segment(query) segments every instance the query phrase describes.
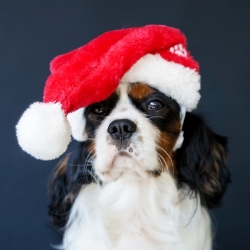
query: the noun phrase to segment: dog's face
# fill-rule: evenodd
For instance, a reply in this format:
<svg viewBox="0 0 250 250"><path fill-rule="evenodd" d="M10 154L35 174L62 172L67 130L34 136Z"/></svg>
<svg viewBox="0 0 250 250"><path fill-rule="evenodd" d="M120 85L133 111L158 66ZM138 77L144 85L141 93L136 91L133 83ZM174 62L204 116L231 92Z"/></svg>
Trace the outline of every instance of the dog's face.
<svg viewBox="0 0 250 250"><path fill-rule="evenodd" d="M160 175L162 171L174 172L174 165L172 155L175 144L181 130L181 124L180 107L176 101L157 90L143 83L124 84L120 84L116 92L104 101L91 105L85 109L86 131L88 139L92 140L89 151L92 157L94 170L100 179L105 182L115 180L119 178L127 178L155 176Z"/></svg>

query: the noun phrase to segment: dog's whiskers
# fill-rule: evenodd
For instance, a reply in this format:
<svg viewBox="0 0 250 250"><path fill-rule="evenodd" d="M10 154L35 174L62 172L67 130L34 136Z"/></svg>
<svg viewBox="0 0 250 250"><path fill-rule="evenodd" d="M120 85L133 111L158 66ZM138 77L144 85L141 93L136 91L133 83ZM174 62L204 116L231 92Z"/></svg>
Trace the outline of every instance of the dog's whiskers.
<svg viewBox="0 0 250 250"><path fill-rule="evenodd" d="M165 142L169 144L170 144L170 142L166 140L162 139L164 138L159 138L160 140Z"/></svg>
<svg viewBox="0 0 250 250"><path fill-rule="evenodd" d="M167 150L165 150L161 147L158 145L156 145L156 147L163 151L168 157L170 159L171 163L171 165L174 171L174 167L172 159L168 153L165 151ZM164 161L165 161L165 160L164 159Z"/></svg>
<svg viewBox="0 0 250 250"><path fill-rule="evenodd" d="M93 155L90 154L96 149L92 148L89 152L86 158L84 165L89 164L87 163L91 163L90 160L92 160L95 154Z"/></svg>
<svg viewBox="0 0 250 250"><path fill-rule="evenodd" d="M164 158L159 154L157 154L158 158L159 160L160 158L161 168L162 166L162 171L164 171L164 166L166 168L168 173L169 173L169 169L167 164Z"/></svg>
<svg viewBox="0 0 250 250"><path fill-rule="evenodd" d="M169 168L165 165L167 164L164 165L163 163L161 158L163 158L159 156L161 155L157 154L157 157L161 167L161 171L163 172L164 170L164 166L166 167L167 167L167 170ZM168 171L168 172L169 172L170 171Z"/></svg>
<svg viewBox="0 0 250 250"><path fill-rule="evenodd" d="M89 152L83 165L83 171L89 174L93 179L96 183L99 183L99 181L95 173L94 172L93 168L89 169L88 170L88 166L92 166L92 161L96 154L92 154L94 155L90 154L96 149L92 148ZM92 139L87 139L90 140Z"/></svg>

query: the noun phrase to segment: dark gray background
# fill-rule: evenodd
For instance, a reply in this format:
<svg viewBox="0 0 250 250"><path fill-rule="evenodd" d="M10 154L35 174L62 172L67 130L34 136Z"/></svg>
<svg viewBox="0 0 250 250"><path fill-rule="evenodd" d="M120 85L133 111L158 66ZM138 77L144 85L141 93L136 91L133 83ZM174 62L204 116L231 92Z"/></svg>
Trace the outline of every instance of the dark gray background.
<svg viewBox="0 0 250 250"><path fill-rule="evenodd" d="M249 97L250 91L249 74L250 52L249 48L250 42L250 1L233 1L229 0L209 1L199 1L177 0L172 1L126 0L102 0L38 0L0 0L0 75L1 92L0 105L0 122L1 134L0 153L0 248L4 250L42 250L51 249L50 244L60 243L60 235L51 229L47 216L47 199L46 188L48 177L57 161L47 162L38 161L21 151L16 140L14 127L22 113L32 102L42 100L44 82L49 74L49 61L58 54L67 52L84 44L105 31L126 27L144 25L152 23L163 24L180 28L187 35L189 47L194 57L200 62L202 79L201 99L198 110L204 113L215 131L229 137L230 144L230 151L228 163L232 173L232 182L225 197L223 207L212 212L216 229L216 249L221 250L250 249L250 187L249 183L250 173L249 161L250 151L249 143L250 135L249 129L250 111Z"/></svg>

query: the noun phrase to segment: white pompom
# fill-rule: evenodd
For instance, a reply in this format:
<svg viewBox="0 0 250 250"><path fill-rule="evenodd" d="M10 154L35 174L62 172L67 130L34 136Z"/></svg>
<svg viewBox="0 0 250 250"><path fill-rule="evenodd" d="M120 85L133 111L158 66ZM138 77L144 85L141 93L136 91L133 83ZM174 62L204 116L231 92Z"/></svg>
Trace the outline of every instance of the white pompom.
<svg viewBox="0 0 250 250"><path fill-rule="evenodd" d="M22 149L34 157L38 159L45 160L52 160L57 158L65 152L71 139L71 129L60 103L42 103L36 102L31 105L23 114L16 126L16 131L18 142Z"/></svg>

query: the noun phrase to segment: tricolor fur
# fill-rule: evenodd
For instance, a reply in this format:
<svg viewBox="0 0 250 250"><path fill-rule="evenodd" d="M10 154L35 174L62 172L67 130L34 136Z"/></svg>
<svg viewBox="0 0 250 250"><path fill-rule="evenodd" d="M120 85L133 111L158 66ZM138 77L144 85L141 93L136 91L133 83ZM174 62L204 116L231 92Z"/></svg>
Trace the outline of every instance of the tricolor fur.
<svg viewBox="0 0 250 250"><path fill-rule="evenodd" d="M156 89L142 83L121 83L114 94L105 100L88 106L84 111L86 136L87 140L78 144L77 148L64 159L55 171L50 184L50 198L49 213L54 225L65 230L62 249L69 250L136 250L140 249L147 250L207 250L212 249L212 234L210 218L207 209L217 207L220 203L230 177L226 164L226 139L212 132L199 116L187 113L183 124L181 108L175 100ZM179 149L175 150L178 139L184 131L184 143Z"/></svg>

